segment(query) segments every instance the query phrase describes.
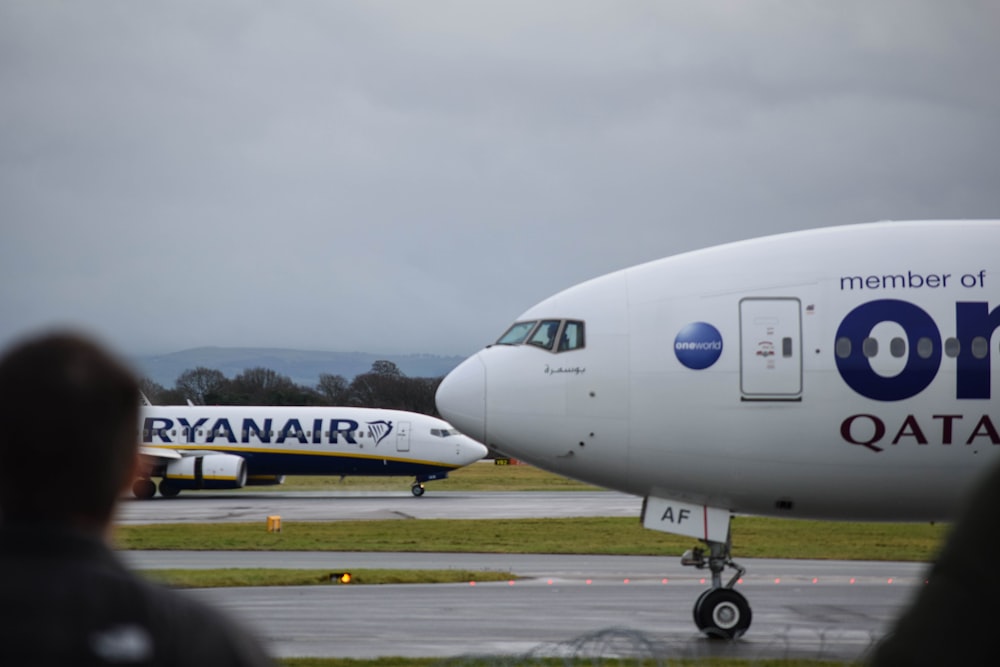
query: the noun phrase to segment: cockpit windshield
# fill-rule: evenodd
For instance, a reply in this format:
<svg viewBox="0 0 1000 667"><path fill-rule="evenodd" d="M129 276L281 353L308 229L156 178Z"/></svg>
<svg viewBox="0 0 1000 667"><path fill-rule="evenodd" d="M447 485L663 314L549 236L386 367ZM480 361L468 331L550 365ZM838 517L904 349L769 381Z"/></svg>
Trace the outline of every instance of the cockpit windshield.
<svg viewBox="0 0 1000 667"><path fill-rule="evenodd" d="M431 429L431 435L438 437L444 438L455 435L457 435L460 433L455 429Z"/></svg>
<svg viewBox="0 0 1000 667"><path fill-rule="evenodd" d="M546 349L551 349L556 338L561 322L558 320L543 320L535 329L527 343Z"/></svg>
<svg viewBox="0 0 1000 667"><path fill-rule="evenodd" d="M584 322L576 320L568 320L548 319L519 322L515 323L498 339L497 344L502 345L517 345L528 344L557 353L579 349L584 347Z"/></svg>
<svg viewBox="0 0 1000 667"><path fill-rule="evenodd" d="M523 343L524 341L534 328L537 323L535 320L528 322L519 322L511 326L497 342L497 344L508 345L517 345Z"/></svg>

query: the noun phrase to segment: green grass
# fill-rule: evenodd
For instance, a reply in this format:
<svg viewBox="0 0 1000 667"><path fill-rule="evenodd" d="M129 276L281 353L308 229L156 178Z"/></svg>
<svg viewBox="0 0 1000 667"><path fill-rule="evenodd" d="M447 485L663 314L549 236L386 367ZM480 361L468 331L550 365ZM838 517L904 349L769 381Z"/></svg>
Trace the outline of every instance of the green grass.
<svg viewBox="0 0 1000 667"><path fill-rule="evenodd" d="M201 588L247 586L273 586L342 585L331 581L332 570L276 569L254 568L228 568L203 570L181 569L157 569L141 570L142 574L148 578L175 588ZM406 584L421 583L435 584L497 581L507 581L517 579L516 575L509 572L493 571L440 570L351 569L351 585Z"/></svg>
<svg viewBox="0 0 1000 667"><path fill-rule="evenodd" d="M413 520L314 522L283 522L281 533L267 533L265 523L161 524L116 527L116 544L120 549L210 550L381 551L648 555L676 556L698 543L693 539L643 529L636 518L588 517L563 519ZM733 520L733 551L737 558L758 557L806 559L931 561L948 530L946 525L847 523L787 520L739 516Z"/></svg>

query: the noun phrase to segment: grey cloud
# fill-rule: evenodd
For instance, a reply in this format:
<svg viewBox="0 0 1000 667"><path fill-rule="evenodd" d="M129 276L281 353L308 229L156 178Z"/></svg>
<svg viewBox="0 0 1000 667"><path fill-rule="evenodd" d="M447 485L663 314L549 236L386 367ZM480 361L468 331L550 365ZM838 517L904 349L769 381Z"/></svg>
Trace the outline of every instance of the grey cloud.
<svg viewBox="0 0 1000 667"><path fill-rule="evenodd" d="M883 218L997 217L1000 201L994 178L1000 164L998 9L989 2L817 2L295 3L5 3L0 8L0 212L0 341L38 325L66 321L99 330L129 352L166 351L205 344L464 354L493 339L521 310L563 287L613 269L684 250L761 234Z"/></svg>

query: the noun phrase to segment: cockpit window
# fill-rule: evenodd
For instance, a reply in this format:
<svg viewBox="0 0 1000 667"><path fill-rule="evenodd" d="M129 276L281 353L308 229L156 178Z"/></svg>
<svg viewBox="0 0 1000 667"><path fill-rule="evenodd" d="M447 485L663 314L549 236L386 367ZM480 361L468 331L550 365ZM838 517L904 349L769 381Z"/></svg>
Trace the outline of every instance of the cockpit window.
<svg viewBox="0 0 1000 667"><path fill-rule="evenodd" d="M511 326L497 342L497 344L510 345L517 345L523 343L538 321L530 321L528 322L518 322Z"/></svg>
<svg viewBox="0 0 1000 667"><path fill-rule="evenodd" d="M584 326L583 322L570 320L566 322L559 341L558 352L562 352L582 348L584 347Z"/></svg>
<svg viewBox="0 0 1000 667"><path fill-rule="evenodd" d="M497 344L510 345L530 344L557 353L565 352L583 348L585 343L584 332L584 322L576 320L554 320L549 320L518 322L511 326L497 342Z"/></svg>
<svg viewBox="0 0 1000 667"><path fill-rule="evenodd" d="M431 433L433 436L445 438L454 435L458 435L459 432L455 429L431 429Z"/></svg>
<svg viewBox="0 0 1000 667"><path fill-rule="evenodd" d="M561 323L559 320L544 320L536 329L528 341L529 344L551 350L556 339Z"/></svg>

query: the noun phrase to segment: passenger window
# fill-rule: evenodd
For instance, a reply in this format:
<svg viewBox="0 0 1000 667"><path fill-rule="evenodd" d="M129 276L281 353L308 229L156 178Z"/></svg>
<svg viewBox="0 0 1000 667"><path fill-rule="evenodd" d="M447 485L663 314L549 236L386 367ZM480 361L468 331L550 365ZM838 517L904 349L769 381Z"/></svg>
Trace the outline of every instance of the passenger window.
<svg viewBox="0 0 1000 667"><path fill-rule="evenodd" d="M895 337L890 342L890 355L895 358L900 358L904 356L906 352L906 343L904 339L899 337Z"/></svg>
<svg viewBox="0 0 1000 667"><path fill-rule="evenodd" d="M537 321L532 321L528 322L520 322L513 325L503 334L497 342L497 344L508 345L515 345L523 343L524 341L535 326Z"/></svg>
<svg viewBox="0 0 1000 667"><path fill-rule="evenodd" d="M864 340L862 346L862 353L867 358L872 358L878 355L878 342L875 338L869 337Z"/></svg>
<svg viewBox="0 0 1000 667"><path fill-rule="evenodd" d="M958 356L961 348L960 343L957 338L947 338L945 342L945 354L950 358L954 358Z"/></svg>
<svg viewBox="0 0 1000 667"><path fill-rule="evenodd" d="M923 359L929 359L933 353L933 342L928 337L923 337L918 340L917 349L918 356Z"/></svg>
<svg viewBox="0 0 1000 667"><path fill-rule="evenodd" d="M852 350L852 344L850 339L846 337L842 337L836 340L835 351L837 357L843 359L850 357Z"/></svg>
<svg viewBox="0 0 1000 667"><path fill-rule="evenodd" d="M974 358L978 359L982 359L986 358L989 352L988 347L988 340L984 337L978 336L972 339L971 352Z"/></svg>

